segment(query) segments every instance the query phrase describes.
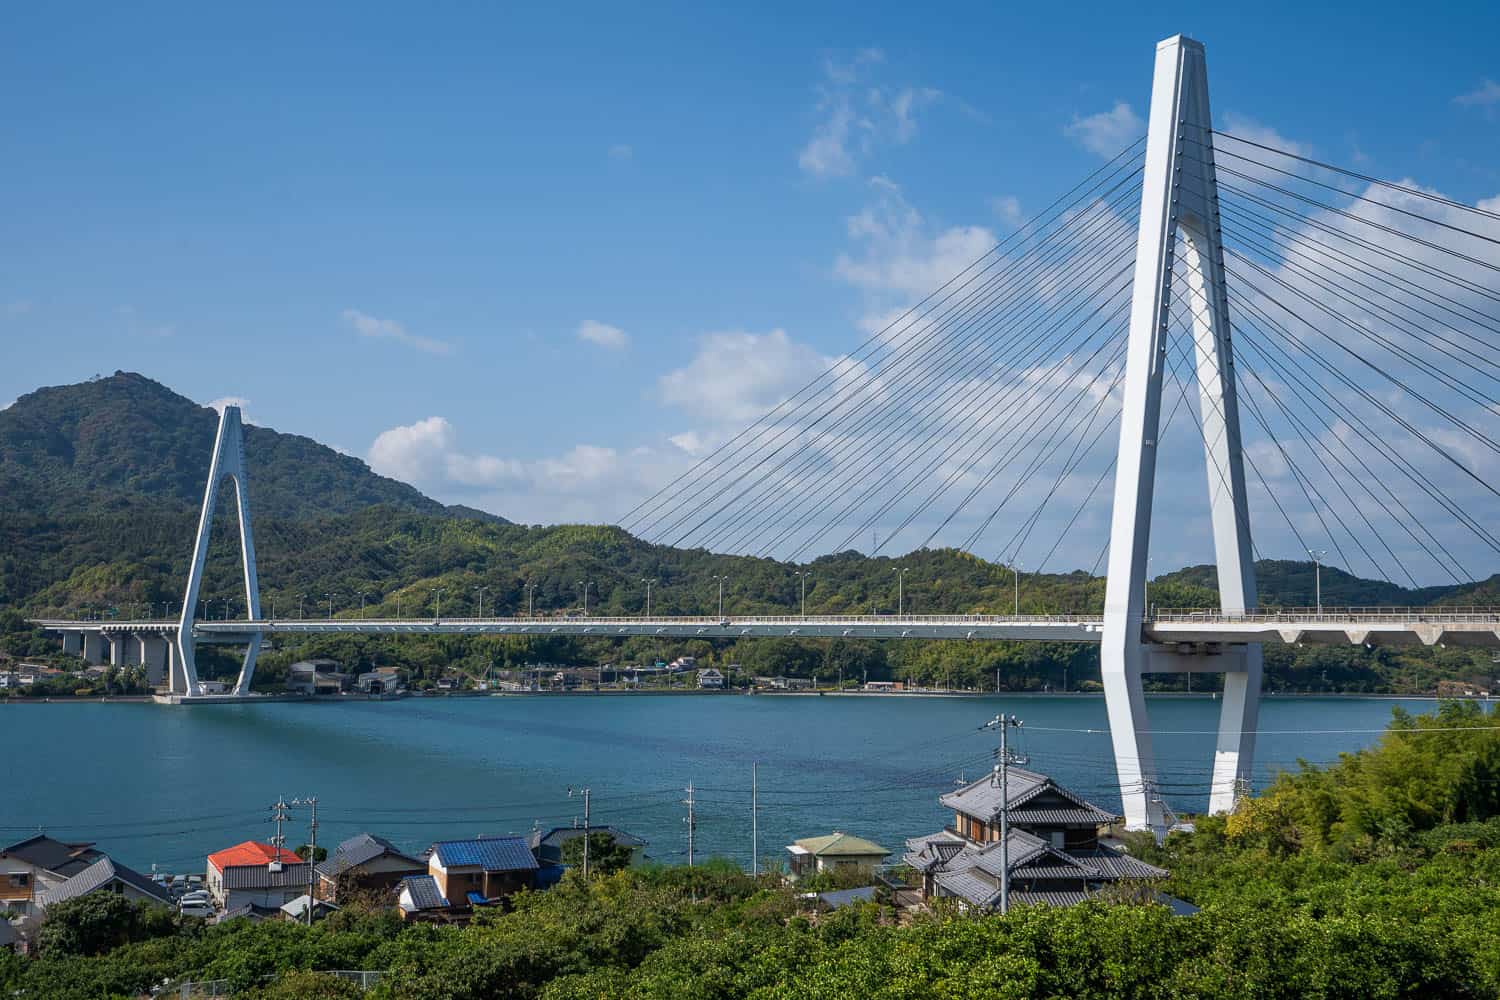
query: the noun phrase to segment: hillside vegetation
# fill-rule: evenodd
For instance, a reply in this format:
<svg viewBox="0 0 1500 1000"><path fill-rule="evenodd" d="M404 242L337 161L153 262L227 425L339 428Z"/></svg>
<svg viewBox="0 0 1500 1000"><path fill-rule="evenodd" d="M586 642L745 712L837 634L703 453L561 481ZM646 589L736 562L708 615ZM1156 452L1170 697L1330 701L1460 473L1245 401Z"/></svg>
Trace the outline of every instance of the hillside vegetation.
<svg viewBox="0 0 1500 1000"><path fill-rule="evenodd" d="M1010 613L1016 580L1010 569L955 550L922 550L894 559L844 551L803 565L652 545L607 526L527 527L441 505L403 484L374 475L362 462L302 438L250 426L247 446L263 611L325 617L332 593L334 614L368 613L461 616L485 613L525 613L530 582L539 615L578 610L588 581L590 610L615 616L643 611L646 579L652 579L652 611L678 616L716 613L717 575L727 575L726 613L794 613L799 605L798 568L812 572L805 591L809 613L894 612L897 600L896 568L905 566L905 609L918 613ZM94 614L125 616L178 610L217 415L141 376L121 373L109 378L31 393L0 413L0 647L17 656L56 654L57 644L25 626L27 616ZM320 653L353 665L397 663L430 680L451 667L478 673L493 664L638 662L690 653L757 673L858 677L904 676L921 682L989 687L998 668L1003 687L1076 686L1098 676L1096 648L1061 644L762 641L718 644L650 640L390 639L336 637L282 646L265 654L258 683L274 687L291 659ZM1269 686L1288 690L1429 691L1443 677L1489 682L1489 655L1461 650L1290 649L1270 646ZM1500 600L1500 577L1470 586L1409 590L1324 567L1324 601L1341 605L1479 603ZM1104 580L1079 572L1022 576L1019 607L1023 613L1096 612L1102 607ZM210 617L244 614L236 535L228 504L220 505L203 594ZM1262 606L1305 606L1313 602L1313 566L1305 562L1261 561L1257 566ZM1153 605L1203 608L1217 602L1212 568L1199 566L1160 576L1149 587Z"/></svg>

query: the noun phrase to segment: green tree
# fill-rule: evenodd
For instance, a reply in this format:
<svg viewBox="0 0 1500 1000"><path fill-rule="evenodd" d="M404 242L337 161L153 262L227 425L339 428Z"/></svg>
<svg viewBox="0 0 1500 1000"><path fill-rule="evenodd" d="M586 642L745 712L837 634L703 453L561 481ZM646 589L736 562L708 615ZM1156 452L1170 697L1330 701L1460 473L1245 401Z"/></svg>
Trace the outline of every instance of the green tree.
<svg viewBox="0 0 1500 1000"><path fill-rule="evenodd" d="M611 832L594 831L587 834L590 874L608 875L629 867L633 856L633 851L629 846L619 843ZM582 869L584 837L579 835L564 842L561 854L564 864Z"/></svg>

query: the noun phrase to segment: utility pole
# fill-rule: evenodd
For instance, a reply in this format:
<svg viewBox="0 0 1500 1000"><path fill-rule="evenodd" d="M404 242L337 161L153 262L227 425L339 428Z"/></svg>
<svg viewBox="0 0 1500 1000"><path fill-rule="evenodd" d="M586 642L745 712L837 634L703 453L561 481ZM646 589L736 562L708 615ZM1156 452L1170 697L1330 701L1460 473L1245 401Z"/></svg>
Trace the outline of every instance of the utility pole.
<svg viewBox="0 0 1500 1000"><path fill-rule="evenodd" d="M752 762L752 877L758 876L758 766L757 762Z"/></svg>
<svg viewBox="0 0 1500 1000"><path fill-rule="evenodd" d="M318 799L315 795L293 800L291 805L309 805L311 810L309 844L309 854L307 858L308 867L308 886L307 925L311 926L313 919L313 914L315 895L315 874L317 835L317 809Z"/></svg>
<svg viewBox="0 0 1500 1000"><path fill-rule="evenodd" d="M691 869L694 865L694 842L695 822L694 807L695 803L693 786L691 781L686 788L687 797L683 802L687 808L687 815L686 819L688 843L688 865Z"/></svg>
<svg viewBox="0 0 1500 1000"><path fill-rule="evenodd" d="M584 805L583 848L583 877L585 881L589 878L590 870L590 788L584 788L576 791L582 796ZM570 787L568 791L569 799L574 796L575 790Z"/></svg>
<svg viewBox="0 0 1500 1000"><path fill-rule="evenodd" d="M1322 614L1321 587L1321 562L1327 555L1327 550L1319 550L1309 549L1308 552L1315 562L1315 605L1317 613Z"/></svg>
<svg viewBox="0 0 1500 1000"><path fill-rule="evenodd" d="M1000 809L1001 871L1000 911L1002 915L1008 913L1010 876L1009 870L1008 773L1009 767L1013 764L1020 766L1028 762L1027 756L1012 753L1008 746L1008 733L1011 728L1019 728L1023 723L1013 715L1007 716L1001 713L984 727L999 729L999 745L996 763L993 768L992 783L1000 788Z"/></svg>
<svg viewBox="0 0 1500 1000"><path fill-rule="evenodd" d="M276 832L270 842L277 850L276 861L279 865L281 852L284 844L283 824L289 817L287 810L288 805L285 801L283 796L279 796L278 801L273 807L273 820L276 826Z"/></svg>
<svg viewBox="0 0 1500 1000"><path fill-rule="evenodd" d="M908 568L902 567L895 570L898 577L898 617L904 614L904 575L908 572Z"/></svg>
<svg viewBox="0 0 1500 1000"><path fill-rule="evenodd" d="M645 611L645 617L649 618L651 613L650 609L651 603L651 591L652 585L656 582L655 578L641 578L641 580L646 586Z"/></svg>

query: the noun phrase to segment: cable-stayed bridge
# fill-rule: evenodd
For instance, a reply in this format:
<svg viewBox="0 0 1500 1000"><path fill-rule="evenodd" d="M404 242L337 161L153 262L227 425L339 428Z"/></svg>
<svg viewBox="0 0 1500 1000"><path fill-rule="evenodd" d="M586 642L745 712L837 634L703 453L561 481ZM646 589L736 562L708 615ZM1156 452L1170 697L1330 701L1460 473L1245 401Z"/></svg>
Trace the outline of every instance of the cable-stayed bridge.
<svg viewBox="0 0 1500 1000"><path fill-rule="evenodd" d="M174 693L200 695L193 649L207 641L247 647L235 693L246 695L264 636L321 633L660 636L728 639L773 636L1098 642L1126 822L1160 829L1164 817L1141 678L1150 672L1211 671L1225 675L1210 808L1227 810L1249 782L1265 642L1500 646L1500 612L1487 608L1265 610L1256 597L1255 558L1288 550L1418 587L1418 576L1466 585L1500 554L1494 523L1500 475L1500 215L1417 186L1351 171L1260 136L1219 132L1212 123L1204 47L1177 36L1157 46L1148 131L974 262L621 518L621 527L653 543L793 560L848 548L875 534L870 553L944 543L1039 572L1083 551L1106 576L1103 614L424 619L267 619L261 615L238 409L223 411L180 618L167 622L41 621L89 659L133 657L163 670ZM1174 613L1150 607L1146 591L1153 527L1173 545L1199 523L1214 552L1219 608ZM195 615L220 483L234 482L248 616L242 621L204 621Z"/></svg>

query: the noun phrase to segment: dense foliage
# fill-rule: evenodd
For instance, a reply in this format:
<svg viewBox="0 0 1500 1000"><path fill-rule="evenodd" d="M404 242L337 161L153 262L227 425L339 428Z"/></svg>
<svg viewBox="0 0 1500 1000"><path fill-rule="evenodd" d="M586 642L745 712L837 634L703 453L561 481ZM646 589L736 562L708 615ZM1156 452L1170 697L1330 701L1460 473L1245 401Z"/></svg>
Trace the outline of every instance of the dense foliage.
<svg viewBox="0 0 1500 1000"><path fill-rule="evenodd" d="M64 924L37 958L0 958L0 993L25 998L129 996L166 980L219 980L251 997L355 997L348 984L308 970L363 969L385 973L369 997L462 1000L500 996L557 1000L609 997L708 998L1151 997L1500 997L1500 808L1493 779L1500 754L1500 718L1470 706L1446 705L1433 717L1398 717L1381 743L1326 770L1304 767L1228 818L1199 819L1196 833L1175 833L1159 848L1147 837L1132 848L1174 872L1163 889L1203 907L1195 917L1176 917L1163 905L1101 901L1063 909L1021 908L1008 917L970 916L945 908L903 923L885 901L819 915L764 875L758 882L729 865L623 871L585 883L575 872L549 892L522 894L508 912L488 912L467 928L402 923L390 913L347 909L314 926L238 920L212 927L160 918L144 936L124 908L108 904L86 920L80 907L53 916Z"/></svg>
<svg viewBox="0 0 1500 1000"><path fill-rule="evenodd" d="M247 442L263 613L316 616L332 613L468 616L479 612L562 614L581 607L581 581L588 583L590 611L635 615L645 608L644 579L652 579L652 611L678 616L717 613L716 574L729 576L725 612L792 614L802 601L795 569L808 570L807 611L838 614L896 610L896 569L905 567L904 607L915 613L1011 612L1042 613L1098 611L1105 583L1085 570L1015 577L1010 568L953 550L922 550L891 560L844 551L801 565L647 544L616 528L599 526L521 527L436 503L406 485L376 476L358 460L297 437L250 426ZM0 413L0 650L19 657L58 657L58 644L25 625L28 615L135 616L177 614L215 425L214 413L138 375L121 375L31 393ZM307 656L328 655L351 667L397 663L428 684L452 669L477 677L493 665L642 663L692 653L722 667L739 663L746 673L850 679L904 677L919 683L974 687L1019 689L1078 688L1098 678L1097 648L1064 644L795 641L724 643L586 639L453 639L332 637L266 650L256 681L261 688L279 688L289 662ZM1272 690L1430 692L1441 678L1488 684L1494 670L1487 655L1473 650L1365 650L1359 647L1287 648L1267 648L1267 684ZM1496 599L1500 578L1469 587L1409 590L1324 567L1323 592L1328 604L1481 603ZM227 503L219 506L200 611L212 618L244 614L236 532ZM1263 606L1304 606L1313 602L1313 566L1304 562L1261 561L1256 567ZM1192 567L1152 580L1149 600L1160 607L1204 607L1217 600L1211 568ZM237 670L231 651L203 647L199 667L209 677ZM1187 679L1165 675L1154 679L1163 686L1183 686Z"/></svg>

